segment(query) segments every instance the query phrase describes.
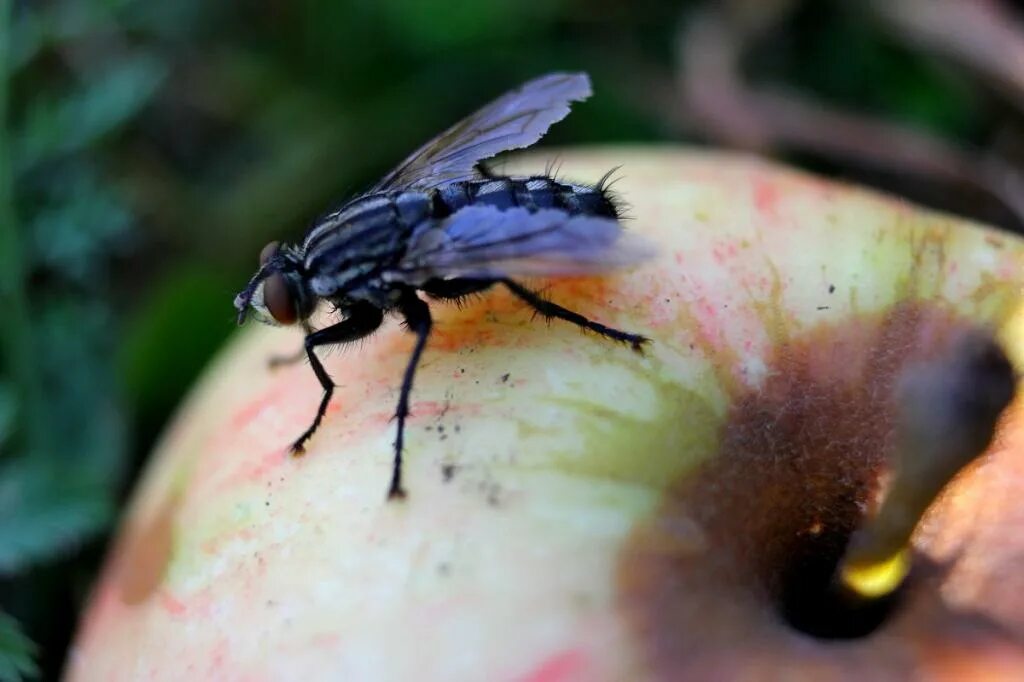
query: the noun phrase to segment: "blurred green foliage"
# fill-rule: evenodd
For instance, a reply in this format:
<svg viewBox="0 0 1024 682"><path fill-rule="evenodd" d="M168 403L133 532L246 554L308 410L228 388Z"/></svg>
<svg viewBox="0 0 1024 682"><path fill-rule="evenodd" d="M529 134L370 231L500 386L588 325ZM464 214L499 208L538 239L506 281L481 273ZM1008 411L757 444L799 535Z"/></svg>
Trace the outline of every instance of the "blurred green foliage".
<svg viewBox="0 0 1024 682"><path fill-rule="evenodd" d="M24 677L35 677L39 671L38 667L33 659L37 652L35 644L24 635L17 621L5 613L0 612L0 680L15 680Z"/></svg>
<svg viewBox="0 0 1024 682"><path fill-rule="evenodd" d="M2 236L3 306L9 312L3 332L4 372L0 392L0 576L4 579L0 597L30 624L39 625L41 615L56 605L53 593L36 582L30 569L67 555L111 523L126 461L126 415L117 396L113 362L116 346L116 311L110 265L133 226L133 209L118 188L107 181L102 147L135 119L159 89L167 68L150 53L128 47L114 58L83 62L79 72L51 67L46 59L109 21L114 4L84 12L78 3L12 9L5 1L0 46L7 58L0 60L5 105L0 145L4 173L0 174L0 232ZM33 673L35 649L10 616L0 611L0 679Z"/></svg>
<svg viewBox="0 0 1024 682"><path fill-rule="evenodd" d="M552 144L661 140L669 136L671 116L638 99L635 81L672 78L674 30L696 3L661 0L446 0L246 0L242 2L111 0L0 1L0 307L5 313L0 342L0 681L34 674L38 666L47 677L57 673L111 523L156 434L206 361L233 329L232 296L249 275L261 246L271 239L298 237L309 219L355 192L418 144L497 94L530 77L556 69L587 69L595 80L597 96L546 138ZM833 3L811 3L753 67L761 77L792 82L832 101L927 125L949 136L977 137L985 119L962 81L892 42Z"/></svg>

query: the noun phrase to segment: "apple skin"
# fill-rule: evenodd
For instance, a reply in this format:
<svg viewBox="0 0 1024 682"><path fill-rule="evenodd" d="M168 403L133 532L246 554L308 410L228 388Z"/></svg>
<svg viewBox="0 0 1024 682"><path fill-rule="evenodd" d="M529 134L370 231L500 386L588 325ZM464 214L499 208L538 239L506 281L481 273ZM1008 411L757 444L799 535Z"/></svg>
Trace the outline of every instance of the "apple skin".
<svg viewBox="0 0 1024 682"><path fill-rule="evenodd" d="M397 388L413 340L393 319L367 341L322 357L339 386L325 420L302 458L288 456L287 447L313 416L321 391L308 365L267 370L269 356L294 351L302 338L296 329L247 328L216 360L168 428L137 491L78 633L67 672L70 680L187 679L489 680L860 679L1024 679L1024 447L1019 400L1004 413L995 442L980 464L961 475L928 514L914 538L915 571L891 617L867 638L825 642L794 631L779 614L779 593L796 554L816 551L813 537L846 538L872 502L891 430L890 387L904 365L931 353L955 330L979 325L993 329L1018 368L1024 349L1024 242L1011 236L747 157L664 149L610 148L562 153L560 175L586 182L621 164L616 190L629 205L627 227L659 245L656 260L615 276L540 282L549 298L609 325L648 335L653 342L644 356L560 322L546 324L498 288L462 306L434 304L435 329L416 379L407 436L406 501L386 503ZM532 155L516 161L516 171L542 169L547 157Z"/></svg>

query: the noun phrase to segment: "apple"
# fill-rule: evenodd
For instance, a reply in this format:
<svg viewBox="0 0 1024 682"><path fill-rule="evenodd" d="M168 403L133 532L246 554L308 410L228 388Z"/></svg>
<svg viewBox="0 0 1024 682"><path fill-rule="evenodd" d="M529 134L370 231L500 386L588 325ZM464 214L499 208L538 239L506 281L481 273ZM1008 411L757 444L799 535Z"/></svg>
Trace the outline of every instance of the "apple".
<svg viewBox="0 0 1024 682"><path fill-rule="evenodd" d="M461 307L434 304L435 328L414 386L406 449L408 500L388 502L394 403L413 339L394 320L367 341L322 356L338 387L324 423L299 459L287 447L314 415L322 392L306 364L268 370L268 357L296 350L300 332L250 325L215 361L168 428L137 491L77 635L67 673L71 680L166 679L510 680L901 679L1024 679L1024 431L1019 400L1003 412L988 452L941 493L912 535L910 574L900 592L865 626L854 611L828 613L826 625L804 622L820 595L820 585L878 502L894 437L894 388L906 368L934 357L959 333L990 333L1019 369L1024 359L1024 241L1004 233L748 157L667 149L611 148L564 153L560 174L593 181L615 164L624 167L615 188L629 205L627 227L658 245L657 259L625 273L536 283L549 298L600 321L653 338L644 356L556 321L547 325L498 288ZM545 157L518 159L516 170L544 168Z"/></svg>

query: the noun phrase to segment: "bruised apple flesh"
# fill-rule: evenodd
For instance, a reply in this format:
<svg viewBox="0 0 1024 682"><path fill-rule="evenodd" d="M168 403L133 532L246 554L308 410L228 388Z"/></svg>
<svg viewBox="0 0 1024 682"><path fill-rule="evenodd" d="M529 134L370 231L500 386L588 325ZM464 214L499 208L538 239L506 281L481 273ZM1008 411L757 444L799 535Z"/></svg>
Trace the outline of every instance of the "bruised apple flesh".
<svg viewBox="0 0 1024 682"><path fill-rule="evenodd" d="M988 451L940 494L912 535L910 576L880 616L859 631L843 626L858 615L837 609L809 627L800 614L818 602L823 581L882 495L894 433L896 385L906 368L936 355L946 339L966 330L992 335L1017 367L1024 354L1024 242L1007 234L747 157L633 148L562 153L561 175L594 181L612 166L623 166L615 189L629 206L626 226L657 244L658 256L643 266L607 277L534 282L549 298L599 321L652 337L645 356L557 321L546 324L500 288L460 307L434 304L435 327L416 381L406 447L408 500L387 503L397 390L414 339L393 320L364 342L322 355L338 387L324 423L299 459L287 449L314 414L322 392L307 364L268 370L268 357L293 352L302 340L296 330L249 327L216 360L168 428L137 491L82 622L67 670L72 680L463 680L946 679L1024 679L1024 434L1018 401L1003 411ZM547 158L530 155L512 164L516 171L543 169Z"/></svg>

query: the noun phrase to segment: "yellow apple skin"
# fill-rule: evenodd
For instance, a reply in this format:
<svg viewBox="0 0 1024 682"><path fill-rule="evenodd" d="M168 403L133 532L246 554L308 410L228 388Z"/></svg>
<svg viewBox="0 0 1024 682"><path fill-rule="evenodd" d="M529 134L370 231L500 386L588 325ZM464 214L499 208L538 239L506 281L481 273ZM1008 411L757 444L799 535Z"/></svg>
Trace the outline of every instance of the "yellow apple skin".
<svg viewBox="0 0 1024 682"><path fill-rule="evenodd" d="M612 148L560 154L562 176L586 182L621 164L616 190L629 205L627 227L658 244L658 258L640 268L606 277L541 282L547 297L602 322L652 337L645 357L557 321L547 325L503 290L493 290L461 307L434 303L435 330L416 379L407 436L406 501L387 503L397 389L413 340L393 319L364 343L323 355L339 386L325 420L302 458L288 456L287 447L313 416L321 391L308 365L267 370L269 356L294 351L302 338L296 329L248 328L219 356L168 429L138 489L78 634L67 672L71 680L519 680L523 681L733 679L1024 679L1024 455L1018 402L1006 412L991 451L943 496L914 537L914 573L892 616L867 638L825 642L794 631L779 614L779 586L794 557L818 537L846 537L868 506L889 444L891 383L906 363L931 354L952 331L978 325L992 327L1017 365L1024 350L1022 299L1024 243L1015 238L852 187L837 185L751 158L678 150ZM516 171L543 169L547 157L531 156L517 162Z"/></svg>

